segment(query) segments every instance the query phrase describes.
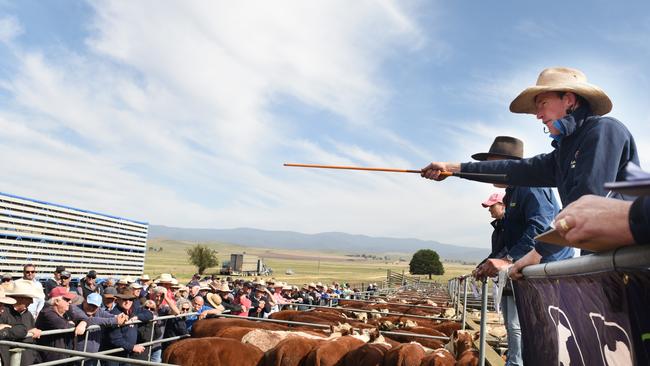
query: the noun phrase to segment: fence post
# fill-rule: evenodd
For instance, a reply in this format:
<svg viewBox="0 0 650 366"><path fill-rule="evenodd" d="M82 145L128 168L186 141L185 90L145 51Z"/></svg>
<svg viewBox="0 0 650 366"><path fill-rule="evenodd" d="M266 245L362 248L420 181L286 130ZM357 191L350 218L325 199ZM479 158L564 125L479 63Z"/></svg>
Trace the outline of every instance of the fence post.
<svg viewBox="0 0 650 366"><path fill-rule="evenodd" d="M488 281L487 279L482 282L482 303L481 310L480 333L480 337L479 360L479 366L484 366L485 364L486 331L487 313L487 309L488 291L487 287Z"/></svg>
<svg viewBox="0 0 650 366"><path fill-rule="evenodd" d="M154 319L151 320L152 325L150 339L149 341L152 342L154 338L155 332L156 320ZM151 361L151 356L153 348L153 345L150 345L148 351L148 356L147 360L150 361Z"/></svg>
<svg viewBox="0 0 650 366"><path fill-rule="evenodd" d="M462 330L465 330L466 326L466 320L467 302L467 298L468 282L466 277L464 278L463 279L464 285L463 306L462 319L461 317L462 325Z"/></svg>
<svg viewBox="0 0 650 366"><path fill-rule="evenodd" d="M13 348L9 350L10 352L10 366L21 366L22 352L25 350L21 348Z"/></svg>
<svg viewBox="0 0 650 366"><path fill-rule="evenodd" d="M460 299L460 288L461 290L460 282L460 278L457 278L456 281L456 295L455 312L455 316L457 316L459 311Z"/></svg>
<svg viewBox="0 0 650 366"><path fill-rule="evenodd" d="M84 337L84 343L83 352L86 352L87 350L87 345L90 332L87 328ZM81 361L81 366L84 366L86 360L85 359Z"/></svg>

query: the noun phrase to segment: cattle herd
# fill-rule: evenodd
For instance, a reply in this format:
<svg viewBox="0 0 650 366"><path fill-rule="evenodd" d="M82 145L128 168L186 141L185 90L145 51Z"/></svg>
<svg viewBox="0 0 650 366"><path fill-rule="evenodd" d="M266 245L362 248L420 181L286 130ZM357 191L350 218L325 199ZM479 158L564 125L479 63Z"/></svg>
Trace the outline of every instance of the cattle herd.
<svg viewBox="0 0 650 366"><path fill-rule="evenodd" d="M478 365L478 352L474 347L474 339L479 335L461 330L461 323L456 320L443 318L454 315L447 296L439 291L433 293L410 289L401 291L376 301L340 300L336 307L317 307L305 311L285 310L272 314L269 322L237 317L222 317L199 320L193 327L191 337L173 343L165 350L163 362L184 365L300 366L367 366Z"/></svg>

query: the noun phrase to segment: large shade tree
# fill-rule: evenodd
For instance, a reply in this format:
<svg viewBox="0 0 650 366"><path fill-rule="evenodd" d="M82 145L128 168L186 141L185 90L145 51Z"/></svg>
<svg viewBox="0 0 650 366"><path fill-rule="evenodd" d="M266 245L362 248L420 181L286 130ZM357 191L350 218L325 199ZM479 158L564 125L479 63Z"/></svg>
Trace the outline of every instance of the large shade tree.
<svg viewBox="0 0 650 366"><path fill-rule="evenodd" d="M202 275L207 268L214 267L218 265L217 250L211 249L206 245L201 245L197 244L197 245L187 249L188 259L189 262L198 268L198 273Z"/></svg>
<svg viewBox="0 0 650 366"><path fill-rule="evenodd" d="M425 274L429 276L429 279L431 279L431 275L440 275L444 274L444 267L440 261L439 256L435 251L428 249L421 249L416 252L413 256L409 264L411 274Z"/></svg>

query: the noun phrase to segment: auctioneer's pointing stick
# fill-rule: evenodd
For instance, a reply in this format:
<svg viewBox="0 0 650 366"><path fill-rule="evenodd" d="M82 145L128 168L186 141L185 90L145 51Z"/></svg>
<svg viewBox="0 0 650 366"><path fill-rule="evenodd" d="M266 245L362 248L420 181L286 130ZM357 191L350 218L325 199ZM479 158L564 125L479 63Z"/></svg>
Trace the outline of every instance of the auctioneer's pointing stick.
<svg viewBox="0 0 650 366"><path fill-rule="evenodd" d="M284 166L291 167L317 168L330 169L354 170L369 171L391 172L408 173L421 173L421 170L411 170L403 169L383 168L365 167L343 166L324 165L306 164L297 164L285 163ZM508 176L504 174L465 173L461 172L451 172L443 171L439 173L442 176L454 176L467 179L491 183L496 182L496 183L505 182Z"/></svg>

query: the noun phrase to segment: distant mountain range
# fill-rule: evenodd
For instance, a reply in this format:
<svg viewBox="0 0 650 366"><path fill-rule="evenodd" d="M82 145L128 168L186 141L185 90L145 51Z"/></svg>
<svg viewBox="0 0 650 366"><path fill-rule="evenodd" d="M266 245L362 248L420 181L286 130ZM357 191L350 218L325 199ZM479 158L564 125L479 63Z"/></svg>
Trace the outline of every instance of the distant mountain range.
<svg viewBox="0 0 650 366"><path fill-rule="evenodd" d="M336 232L330 232L314 234L306 234L288 231L273 231L248 228L226 229L207 229L179 228L155 225L150 225L149 232L149 238L162 238L174 240L197 241L215 241L253 247L288 249L315 250L332 250L352 254L375 254L398 253L411 254L420 249L433 249L444 259L468 261L480 261L490 253L488 249L466 247L444 244L434 241L427 241L409 238L395 238L373 237Z"/></svg>

